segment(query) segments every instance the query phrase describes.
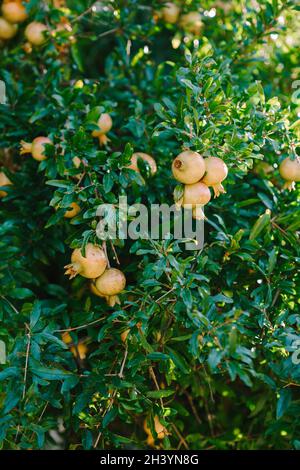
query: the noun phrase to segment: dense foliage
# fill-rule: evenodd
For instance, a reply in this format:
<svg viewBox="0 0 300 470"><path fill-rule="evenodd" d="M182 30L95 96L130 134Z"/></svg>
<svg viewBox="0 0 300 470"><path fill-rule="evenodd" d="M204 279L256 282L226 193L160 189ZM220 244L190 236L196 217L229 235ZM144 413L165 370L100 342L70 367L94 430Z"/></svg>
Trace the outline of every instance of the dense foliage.
<svg viewBox="0 0 300 470"><path fill-rule="evenodd" d="M299 268L300 190L284 191L277 165L288 156L295 159L299 153L300 103L298 76L299 68L299 9L294 1L268 0L219 1L201 0L177 1L183 12L199 11L202 25L198 31L189 31L180 19L171 25L161 14L164 2L136 0L74 0L46 2L30 0L26 4L28 19L19 25L16 37L1 42L1 79L5 84L6 98L1 105L0 168L12 182L0 200L0 363L0 441L3 449L61 448L70 449L110 448L217 449L300 449L299 352ZM187 252L179 240L111 240L105 244L111 266L119 267L126 275L128 285L113 308L91 293L88 280L80 276L70 281L63 273L73 249L91 242L101 244L96 235L96 209L102 202L117 204L119 195L126 195L129 203L172 203L176 183L171 174L172 159L185 148L222 158L229 168L225 194L209 203L206 209L204 249ZM29 155L20 155L20 140L30 142L38 136L48 136L55 144L46 146L47 159L38 162ZM30 47L23 34L27 24L33 21L43 22L48 28L46 43ZM110 113L113 123L107 144L101 147L92 134L101 113ZM140 174L128 168L134 150L149 153L155 158L158 169L153 177L146 164L140 166ZM74 201L81 207L80 213L70 220L63 215ZM162 436L155 431L155 415L165 428ZM63 341L62 333L70 333L70 342ZM80 166L74 166L73 157L80 157Z"/></svg>

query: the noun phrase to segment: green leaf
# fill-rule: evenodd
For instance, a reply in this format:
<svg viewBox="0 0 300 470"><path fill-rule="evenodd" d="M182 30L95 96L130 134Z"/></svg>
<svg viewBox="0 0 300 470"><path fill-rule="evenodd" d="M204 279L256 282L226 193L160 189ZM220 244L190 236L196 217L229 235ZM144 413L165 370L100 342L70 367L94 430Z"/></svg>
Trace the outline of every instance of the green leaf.
<svg viewBox="0 0 300 470"><path fill-rule="evenodd" d="M156 399L168 397L174 394L176 392L172 390L163 389L165 390L158 390L147 392L147 397L152 398L158 398Z"/></svg>
<svg viewBox="0 0 300 470"><path fill-rule="evenodd" d="M276 418L277 420L281 418L286 412L291 402L292 396L291 397L291 392L290 390L286 388L287 389L281 389L279 393L279 397L277 402L276 411Z"/></svg>
<svg viewBox="0 0 300 470"><path fill-rule="evenodd" d="M252 228L249 237L250 240L255 240L261 233L270 223L271 216L270 218L271 213L269 209L267 209L265 213L258 218L258 219Z"/></svg>

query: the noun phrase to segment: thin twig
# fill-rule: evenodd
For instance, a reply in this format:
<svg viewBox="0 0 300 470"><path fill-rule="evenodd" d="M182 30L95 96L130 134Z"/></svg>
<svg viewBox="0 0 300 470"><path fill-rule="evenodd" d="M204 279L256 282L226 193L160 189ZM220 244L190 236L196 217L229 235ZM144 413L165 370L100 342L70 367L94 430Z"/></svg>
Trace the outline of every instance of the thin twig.
<svg viewBox="0 0 300 470"><path fill-rule="evenodd" d="M194 415L196 420L199 423L197 424L202 424L202 421L198 413L193 400L192 396L186 391L184 392L188 400Z"/></svg>
<svg viewBox="0 0 300 470"><path fill-rule="evenodd" d="M57 330L52 331L55 333L66 332L73 331L85 328L91 325L98 323L106 318L107 317L102 317L96 320L85 324L77 327L63 329Z"/></svg>
<svg viewBox="0 0 300 470"><path fill-rule="evenodd" d="M100 38L108 35L118 31L119 28L113 28L113 29L106 31L98 35L97 38L98 39Z"/></svg>
<svg viewBox="0 0 300 470"><path fill-rule="evenodd" d="M96 1L94 2L93 3L93 4L82 13L72 20L71 23L73 23L77 22L86 15L91 12L93 8L98 2Z"/></svg>
<svg viewBox="0 0 300 470"><path fill-rule="evenodd" d="M115 397L117 393L117 390L114 390L112 397L108 406L102 415L102 419L103 419L105 415L109 412L112 407L114 403ZM127 357L128 353L127 347L124 354L124 355L118 375L121 378L123 378L123 373ZM100 431L97 437L93 446L95 448L97 448L99 442L102 434L102 431Z"/></svg>
<svg viewBox="0 0 300 470"><path fill-rule="evenodd" d="M175 424L172 423L171 425L177 435L180 440L180 443L182 443L186 450L189 450L189 447L186 441L179 431Z"/></svg>
<svg viewBox="0 0 300 470"><path fill-rule="evenodd" d="M31 336L30 327L26 324L25 323L26 329L27 327L28 332L26 335L28 339L26 351L26 355L25 366L23 384L24 382L23 388L22 399L25 399L26 389L27 374L28 368L29 355L31 343Z"/></svg>
<svg viewBox="0 0 300 470"><path fill-rule="evenodd" d="M114 245L112 241L110 241L111 246L114 253L114 256L118 265L120 265L120 262L116 251Z"/></svg>
<svg viewBox="0 0 300 470"><path fill-rule="evenodd" d="M152 366L149 367L149 372L152 378L157 390L160 391L160 388L155 374L154 370ZM164 405L163 400L164 399L160 398L160 402L163 409L164 407Z"/></svg>
<svg viewBox="0 0 300 470"><path fill-rule="evenodd" d="M107 262L107 267L110 268L110 264L107 252L107 246L106 241L103 241L102 247L103 245L103 251L104 251Z"/></svg>
<svg viewBox="0 0 300 470"><path fill-rule="evenodd" d="M128 353L128 349L126 348L124 356L121 367L120 371L118 375L121 378L125 377L123 375L123 373L124 369Z"/></svg>
<svg viewBox="0 0 300 470"><path fill-rule="evenodd" d="M14 306L6 297L1 295L0 298L4 299L10 306L15 312L15 313L19 314L19 312Z"/></svg>

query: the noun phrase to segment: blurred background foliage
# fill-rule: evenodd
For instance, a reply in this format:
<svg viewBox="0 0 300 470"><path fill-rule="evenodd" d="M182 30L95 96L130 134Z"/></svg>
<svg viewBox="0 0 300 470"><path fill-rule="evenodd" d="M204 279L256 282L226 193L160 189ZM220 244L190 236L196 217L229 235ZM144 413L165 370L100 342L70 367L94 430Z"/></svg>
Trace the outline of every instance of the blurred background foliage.
<svg viewBox="0 0 300 470"><path fill-rule="evenodd" d="M163 1L124 0L116 1L27 1L28 18L11 41L1 41L1 78L6 88L6 101L1 104L0 168L13 183L0 201L0 363L0 441L3 449L59 448L72 449L108 448L217 449L300 449L299 352L299 261L300 197L299 186L292 192L283 191L277 165L286 157L299 155L300 104L299 59L299 8L294 1L266 0L208 1L177 1L181 15L197 11L201 21L198 31L190 32L180 19L170 25L162 15ZM202 251L186 251L179 241L116 240L106 245L111 264L124 270L128 283L120 304L112 308L90 292L87 280L79 277L70 282L63 274L63 266L69 262L71 249L96 240L96 209L101 202L117 203L119 195L127 195L129 203L173 203L174 180L170 170L172 159L185 147L222 158L230 168L224 195L206 206L205 245ZM43 163L19 154L20 140L30 141L41 134L50 137L56 145ZM24 38L24 28L32 20L46 24L50 32L45 46L29 48ZM153 178L145 167L140 175L127 169L133 150L146 152L154 156L159 170ZM100 148L91 133L101 112L108 112L114 121L107 146ZM75 201L83 208L74 219L65 219L63 213ZM71 336L73 351L61 340L66 330ZM155 415L166 430L159 436L155 430ZM149 439L143 425L146 419L153 439ZM71 163L76 155L82 162L78 169ZM79 358L80 345L86 345Z"/></svg>

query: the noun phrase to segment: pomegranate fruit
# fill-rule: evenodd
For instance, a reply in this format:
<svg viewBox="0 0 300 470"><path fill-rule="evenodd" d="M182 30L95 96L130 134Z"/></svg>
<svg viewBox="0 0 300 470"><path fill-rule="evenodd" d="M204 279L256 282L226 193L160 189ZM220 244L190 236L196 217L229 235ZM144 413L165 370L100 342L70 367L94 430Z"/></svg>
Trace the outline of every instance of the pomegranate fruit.
<svg viewBox="0 0 300 470"><path fill-rule="evenodd" d="M94 279L92 282L91 280L90 287L90 291L95 295L102 298L105 298L105 295L101 294L98 290L95 284Z"/></svg>
<svg viewBox="0 0 300 470"><path fill-rule="evenodd" d="M120 336L122 342L125 343L127 340L127 338L130 332L130 329L127 329L123 331Z"/></svg>
<svg viewBox="0 0 300 470"><path fill-rule="evenodd" d="M97 279L95 284L97 289L102 295L109 296L115 295L121 292L125 287L126 283L126 279L124 274L119 269L113 268L109 268Z"/></svg>
<svg viewBox="0 0 300 470"><path fill-rule="evenodd" d="M48 30L47 26L45 24L38 22L30 22L32 23L28 24L26 28L24 33L26 38L29 42L31 44L35 46L39 46L44 44L47 40L44 33Z"/></svg>
<svg viewBox="0 0 300 470"><path fill-rule="evenodd" d="M99 143L102 147L102 145L106 145L109 140L106 135L111 129L113 124L111 116L107 113L102 113L104 114L101 114L97 122L98 129L97 129L92 132L92 136L97 138L99 139Z"/></svg>
<svg viewBox="0 0 300 470"><path fill-rule="evenodd" d="M53 145L52 141L47 137L37 137L31 142L33 143L28 143L24 141L21 141L21 149L20 154L24 154L31 153L32 156L35 160L40 161L44 160L47 158L44 154L45 150L45 146L46 144Z"/></svg>
<svg viewBox="0 0 300 470"><path fill-rule="evenodd" d="M108 268L95 282L95 286L99 293L105 297L107 302L109 306L113 306L117 303L120 303L119 299L117 295L125 288L126 283L126 279L124 274L119 269L113 268Z"/></svg>
<svg viewBox="0 0 300 470"><path fill-rule="evenodd" d="M253 171L257 174L264 177L268 176L274 172L274 170L273 166L264 161L260 161L254 166Z"/></svg>
<svg viewBox="0 0 300 470"><path fill-rule="evenodd" d="M196 11L193 11L188 13L181 16L180 21L180 25L185 31L195 35L199 35L202 29L203 25L201 17L201 14Z"/></svg>
<svg viewBox="0 0 300 470"><path fill-rule="evenodd" d="M75 168L79 168L81 164L81 159L79 157L75 156L76 157L73 157L72 161L75 167Z"/></svg>
<svg viewBox="0 0 300 470"><path fill-rule="evenodd" d="M131 164L127 167L139 173L140 171L138 167L138 159L141 159L149 165L151 173L151 176L155 174L157 170L157 166L155 161L152 156L149 155L145 153L139 152L133 154L131 158Z"/></svg>
<svg viewBox="0 0 300 470"><path fill-rule="evenodd" d="M69 332L64 332L62 335L62 339L64 343L70 346L70 350L74 356L74 357L78 358L78 357L82 360L86 358L86 356L88 349L87 345L82 342L75 345L73 344L73 340Z"/></svg>
<svg viewBox="0 0 300 470"><path fill-rule="evenodd" d="M162 9L162 16L165 21L169 23L174 24L177 22L179 16L180 10L179 5L178 7L175 3L169 2L165 4L165 5Z"/></svg>
<svg viewBox="0 0 300 470"><path fill-rule="evenodd" d="M205 218L205 216L203 210L203 206L199 205L196 205L192 210L192 217L197 220L204 220Z"/></svg>
<svg viewBox="0 0 300 470"><path fill-rule="evenodd" d="M99 277L105 271L107 264L107 260L104 251L98 246L88 243L85 248L85 257L81 252L80 248L75 249L72 254L71 259L71 263L65 266L66 271L65 274L69 276L70 279L74 278L75 276L79 274L83 277L93 279Z"/></svg>
<svg viewBox="0 0 300 470"><path fill-rule="evenodd" d="M77 344L79 345L71 346L70 350L74 356L75 358L79 358L80 360L84 360L86 357L88 350L87 344L82 343Z"/></svg>
<svg viewBox="0 0 300 470"><path fill-rule="evenodd" d="M279 172L281 176L286 182L283 187L292 190L295 188L295 182L300 182L300 159L291 160L288 156L281 163L279 167Z"/></svg>
<svg viewBox="0 0 300 470"><path fill-rule="evenodd" d="M111 129L113 124L111 116L107 113L102 113L104 114L101 114L97 122L99 129L93 131L93 136L97 136L99 135L108 133Z"/></svg>
<svg viewBox="0 0 300 470"><path fill-rule="evenodd" d="M221 183L228 175L228 169L226 165L220 158L216 157L209 157L205 159L205 174L202 180L207 186L211 186L214 191L215 197L217 197L222 193L226 193Z"/></svg>
<svg viewBox="0 0 300 470"><path fill-rule="evenodd" d="M205 205L209 202L211 198L211 194L209 189L203 182L198 182L193 184L185 185L184 190L183 198L182 199L182 203L183 207L193 206L190 208L194 208L196 206L201 205L201 206Z"/></svg>
<svg viewBox="0 0 300 470"><path fill-rule="evenodd" d="M9 23L5 18L0 17L0 39L6 40L10 39L16 35L18 27L17 25Z"/></svg>
<svg viewBox="0 0 300 470"><path fill-rule="evenodd" d="M174 160L172 164L172 172L175 179L180 182L186 184L192 184L200 181L203 176L205 172L205 163L203 157L199 153L192 151L184 151L177 156Z"/></svg>
<svg viewBox="0 0 300 470"><path fill-rule="evenodd" d="M11 2L6 2L2 4L2 13L5 19L11 23L20 23L26 20L28 16L26 10L25 6L20 2L16 1L9 1Z"/></svg>
<svg viewBox="0 0 300 470"><path fill-rule="evenodd" d="M157 438L161 440L166 436L168 435L167 429L165 427L160 421L157 415L154 418L154 426L157 436ZM144 423L144 430L148 436L147 441L148 445L153 446L155 441L154 437L151 432L150 428L148 427L147 420L145 420Z"/></svg>
<svg viewBox="0 0 300 470"><path fill-rule="evenodd" d="M9 179L4 172L0 172L0 187L2 186L6 186L13 185L13 184ZM3 190L0 190L0 198L2 198L6 196L7 194L7 192Z"/></svg>
<svg viewBox="0 0 300 470"><path fill-rule="evenodd" d="M72 218L79 214L81 210L80 206L77 203L73 202L70 204L70 208L68 209L67 210L64 215L65 218Z"/></svg>

